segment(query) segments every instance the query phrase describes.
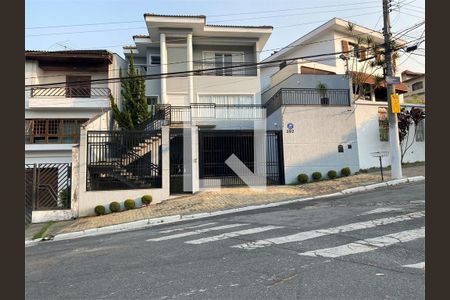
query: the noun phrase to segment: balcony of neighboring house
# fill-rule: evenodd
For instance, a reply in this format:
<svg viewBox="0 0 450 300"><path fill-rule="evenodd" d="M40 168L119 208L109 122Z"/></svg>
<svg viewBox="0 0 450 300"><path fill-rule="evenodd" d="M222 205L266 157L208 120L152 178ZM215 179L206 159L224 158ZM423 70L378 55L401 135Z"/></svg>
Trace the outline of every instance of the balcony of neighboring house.
<svg viewBox="0 0 450 300"><path fill-rule="evenodd" d="M28 106L31 109L46 108L63 108L86 109L101 109L110 107L110 89L104 84L91 84L91 76L66 76L66 82L65 86L52 86L32 87L30 91L30 96Z"/></svg>
<svg viewBox="0 0 450 300"><path fill-rule="evenodd" d="M71 151L73 145L79 143L80 135L80 128L82 124L88 121L88 119L25 119L25 150L28 151L34 150L45 151L45 150L52 151L58 150L63 151Z"/></svg>
<svg viewBox="0 0 450 300"><path fill-rule="evenodd" d="M349 106L351 105L349 89L327 89L325 93L316 88L280 88L264 105L267 110L267 117L283 105L294 105L317 106L329 107L332 106Z"/></svg>

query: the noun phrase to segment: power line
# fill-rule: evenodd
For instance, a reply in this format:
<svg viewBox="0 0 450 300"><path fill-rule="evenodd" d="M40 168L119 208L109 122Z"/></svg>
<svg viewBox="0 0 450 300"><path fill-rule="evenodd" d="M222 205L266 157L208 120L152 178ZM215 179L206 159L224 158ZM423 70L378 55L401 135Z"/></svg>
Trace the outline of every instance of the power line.
<svg viewBox="0 0 450 300"><path fill-rule="evenodd" d="M269 10L248 12L236 13L232 14L228 14L208 15L207 18L212 18L217 17L239 15L259 14L266 13L277 12L299 10L304 10L320 8L340 7L351 6L359 6L363 4L371 3L375 3L379 1L364 1L366 2L352 3L344 3L333 5L327 5L308 7L302 7L286 9L276 10ZM56 25L46 26L26 27L24 28L29 30L38 29L56 28L75 27L90 26L120 24L141 23L143 20L129 20L131 21L110 22L88 23L80 24Z"/></svg>
<svg viewBox="0 0 450 300"><path fill-rule="evenodd" d="M199 70L185 71L171 72L155 74L143 75L139 75L131 77L127 77L119 78L121 77L102 79L97 79L82 81L77 82L80 86L86 83L100 82L120 82L120 81L136 77L145 79L146 80L152 80L165 78L193 76L197 73L202 72L208 72L220 70L225 70L239 68L243 70L248 67L252 67L257 66L273 64L294 60L298 60L300 59L304 60L309 58L330 56L335 55L349 53L354 51L350 50L348 51L344 51L304 56L283 59L275 60L268 62L263 62L243 64L237 65L203 69ZM25 88L53 86L64 85L65 87L66 83L64 80L64 82L60 82L43 84L25 85ZM398 50L405 48L403 46L392 50Z"/></svg>

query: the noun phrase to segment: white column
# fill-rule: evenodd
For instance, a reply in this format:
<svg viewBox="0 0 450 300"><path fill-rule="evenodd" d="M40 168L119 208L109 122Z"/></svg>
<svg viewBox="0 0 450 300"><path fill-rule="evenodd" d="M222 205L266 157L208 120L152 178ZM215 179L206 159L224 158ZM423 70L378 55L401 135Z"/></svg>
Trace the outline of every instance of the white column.
<svg viewBox="0 0 450 300"><path fill-rule="evenodd" d="M170 194L170 131L169 126L162 126L161 129L162 147L161 151L162 155L162 191L163 189L161 200L165 200L169 198Z"/></svg>
<svg viewBox="0 0 450 300"><path fill-rule="evenodd" d="M374 86L370 85L370 91L371 101L374 102L376 101L375 93L374 88Z"/></svg>
<svg viewBox="0 0 450 300"><path fill-rule="evenodd" d="M167 53L166 40L166 36L163 32L160 35L160 57L161 69L161 73L167 73ZM161 103L163 104L167 104L167 97L166 82L167 78L161 78Z"/></svg>
<svg viewBox="0 0 450 300"><path fill-rule="evenodd" d="M187 71L193 71L193 48L192 37L192 33L189 33L187 37ZM190 102L185 105L189 105L194 102L194 97L193 84L194 86L193 79L193 75L191 72L188 78L188 86L189 96L188 100Z"/></svg>

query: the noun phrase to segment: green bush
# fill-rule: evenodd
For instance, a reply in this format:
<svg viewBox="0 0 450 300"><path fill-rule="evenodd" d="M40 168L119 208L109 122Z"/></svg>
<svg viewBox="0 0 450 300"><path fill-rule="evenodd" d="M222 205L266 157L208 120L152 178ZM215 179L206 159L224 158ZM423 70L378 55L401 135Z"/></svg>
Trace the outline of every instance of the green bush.
<svg viewBox="0 0 450 300"><path fill-rule="evenodd" d="M96 215L105 215L106 211L106 210L105 206L101 205L97 205L99 206L96 206L94 210L95 210Z"/></svg>
<svg viewBox="0 0 450 300"><path fill-rule="evenodd" d="M316 181L320 180L322 177L322 176L321 172L316 172L312 173L312 178Z"/></svg>
<svg viewBox="0 0 450 300"><path fill-rule="evenodd" d="M148 205L152 202L152 196L150 195L146 195L142 196L141 200L143 204Z"/></svg>
<svg viewBox="0 0 450 300"><path fill-rule="evenodd" d="M121 211L120 210L120 203L115 201L113 202L111 202L109 206L110 210L112 213L117 212Z"/></svg>
<svg viewBox="0 0 450 300"><path fill-rule="evenodd" d="M134 200L132 199L127 199L126 201L125 199L124 205L127 210L134 209L136 208L136 204Z"/></svg>
<svg viewBox="0 0 450 300"><path fill-rule="evenodd" d="M329 170L327 174L328 178L333 179L337 177L337 172L334 170Z"/></svg>
<svg viewBox="0 0 450 300"><path fill-rule="evenodd" d="M350 168L346 167L341 170L341 175L343 176L347 176L351 175L351 171Z"/></svg>
<svg viewBox="0 0 450 300"><path fill-rule="evenodd" d="M301 173L303 174L299 174L297 177L298 182L302 184L307 183L309 180L309 176L307 174Z"/></svg>

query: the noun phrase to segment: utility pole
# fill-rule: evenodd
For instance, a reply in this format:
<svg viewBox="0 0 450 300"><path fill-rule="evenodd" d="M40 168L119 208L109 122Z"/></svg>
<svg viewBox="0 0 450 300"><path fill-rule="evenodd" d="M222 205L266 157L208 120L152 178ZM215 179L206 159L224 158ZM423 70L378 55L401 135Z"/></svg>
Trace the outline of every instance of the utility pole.
<svg viewBox="0 0 450 300"><path fill-rule="evenodd" d="M392 112L392 106L390 96L395 93L395 89L393 85L386 82L387 94L388 109L389 131L390 152L391 162L391 174L392 178L397 179L402 178L401 154L398 127L398 122L397 115ZM386 77L393 77L392 52L391 33L390 18L389 14L390 10L390 4L391 0L383 0L383 8L384 26L383 30L384 36L385 56L386 72Z"/></svg>

